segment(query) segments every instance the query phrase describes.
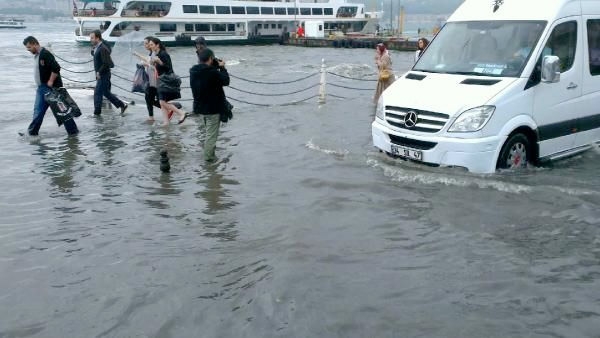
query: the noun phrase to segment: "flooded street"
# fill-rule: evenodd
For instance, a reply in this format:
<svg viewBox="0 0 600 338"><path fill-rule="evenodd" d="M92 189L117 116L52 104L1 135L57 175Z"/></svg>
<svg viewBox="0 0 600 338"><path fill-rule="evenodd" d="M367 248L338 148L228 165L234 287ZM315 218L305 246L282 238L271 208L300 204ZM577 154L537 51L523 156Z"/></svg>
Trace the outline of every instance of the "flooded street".
<svg viewBox="0 0 600 338"><path fill-rule="evenodd" d="M35 90L32 57L21 43L31 33L63 59L78 61L90 60L89 47L74 44L72 23L29 24L25 32L0 31L0 55L6 66L0 84L0 142L3 155L0 182L0 338L43 337L585 337L599 337L600 327L600 151L596 149L547 167L482 176L446 168L434 168L389 158L371 146L374 82L354 81L329 75L326 82L370 91L328 87L327 103L319 107L316 97L291 105L281 105L318 95L318 87L288 96L258 96L229 88L225 91L235 105L234 119L223 128L217 144L218 163L207 166L202 160L202 134L197 116L167 128L147 123L143 98L115 89L115 94L136 99L123 118L115 111L93 118L92 90L70 90L84 114L77 121L81 134L67 139L64 128L58 128L49 110L38 138L19 137L31 120ZM349 77L368 78L375 72L372 49L313 49L277 46L214 46L216 55L226 60L231 75L262 82L292 81L318 72L323 58L329 71ZM318 74L300 82L277 86L232 79L231 86L253 93L287 93L319 83ZM196 59L192 47L169 48L177 73L185 77ZM410 68L414 53L391 52L397 75ZM171 174L160 173L160 149L169 150ZM92 65L60 63L63 68L84 71ZM62 72L65 77L87 81L92 75ZM184 109L191 111L188 88L182 92ZM112 85L128 85L114 77Z"/></svg>

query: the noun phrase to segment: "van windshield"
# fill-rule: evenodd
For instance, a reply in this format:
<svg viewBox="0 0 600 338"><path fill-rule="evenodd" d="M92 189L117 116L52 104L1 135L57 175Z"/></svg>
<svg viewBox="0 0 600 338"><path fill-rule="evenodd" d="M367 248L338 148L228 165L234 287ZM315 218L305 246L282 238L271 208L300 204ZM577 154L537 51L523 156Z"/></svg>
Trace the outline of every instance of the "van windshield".
<svg viewBox="0 0 600 338"><path fill-rule="evenodd" d="M451 22L446 24L415 65L413 70L428 72L503 77L519 77L532 53L546 25L545 21L471 21L469 22Z"/></svg>

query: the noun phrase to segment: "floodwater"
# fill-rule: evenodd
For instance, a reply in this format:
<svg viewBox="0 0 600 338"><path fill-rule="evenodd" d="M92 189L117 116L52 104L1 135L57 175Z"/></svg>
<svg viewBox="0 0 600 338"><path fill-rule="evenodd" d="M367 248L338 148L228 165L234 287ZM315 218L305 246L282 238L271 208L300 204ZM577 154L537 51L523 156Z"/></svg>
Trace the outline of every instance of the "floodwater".
<svg viewBox="0 0 600 338"><path fill-rule="evenodd" d="M167 128L145 122L147 112L142 104L132 105L125 116L105 111L101 119L92 117L92 91L70 90L85 114L77 120L82 134L70 139L48 113L38 138L21 137L31 118L34 94L32 58L20 43L27 34L35 34L44 45L51 43L55 54L72 62L89 60L89 48L72 43L72 24L28 24L27 32L0 31L0 56L4 64L0 86L0 141L3 157L0 176L0 338L33 337L585 337L600 337L600 179L600 151L593 150L549 167L481 176L448 169L427 167L388 158L371 147L372 91L327 86L328 96L326 105L317 105L318 87L287 96L259 96L230 89L226 90L235 106L234 120L222 129L217 151L219 162L211 166L202 163L201 133L195 116ZM259 82L291 81L317 73L324 58L329 71L349 77L368 78L373 72L373 51L361 49L312 49L277 46L214 47L234 76ZM264 94L289 93L317 84L319 76L280 86L231 79L233 88ZM170 48L177 73L183 76L194 62L193 49ZM374 82L356 81L328 75L327 82L354 88L374 88ZM393 53L394 68L399 74L409 68L413 53ZM168 148L172 173L160 173L160 149ZM63 68L83 72L91 65L61 62ZM86 82L91 74L62 72L64 76ZM126 83L115 77L113 85L127 87ZM117 94L143 100L115 88ZM117 65L115 73L131 71ZM259 106L239 101L274 105Z"/></svg>

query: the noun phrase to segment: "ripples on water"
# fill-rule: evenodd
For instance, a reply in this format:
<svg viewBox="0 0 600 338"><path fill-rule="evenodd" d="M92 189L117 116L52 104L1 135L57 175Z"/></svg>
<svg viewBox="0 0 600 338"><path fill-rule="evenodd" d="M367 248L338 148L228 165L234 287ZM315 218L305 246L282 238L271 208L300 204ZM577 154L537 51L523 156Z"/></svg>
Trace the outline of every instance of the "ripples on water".
<svg viewBox="0 0 600 338"><path fill-rule="evenodd" d="M108 112L100 119L92 118L92 99L90 90L71 90L85 113L78 121L82 134L70 140L48 117L38 138L20 138L16 132L27 129L33 103L31 59L22 46L20 34L0 32L0 54L9 65L0 84L2 160L0 205L0 337L552 337L597 337L600 300L598 290L600 247L599 183L596 177L600 163L597 149L550 167L480 176L389 159L371 148L372 91L346 92L330 88L331 95L352 95L350 100L329 99L321 108L313 100L286 107L259 107L237 102L234 121L223 129L218 145L219 162L213 166L202 163L201 133L195 118L167 129L145 123L146 112L140 101L124 117ZM230 61L230 73L246 78L273 81L297 78L318 71L323 57L330 72L357 77L373 75L372 50L308 49L276 46L246 47L214 47L218 55ZM70 27L30 25L42 42L52 41L55 54L86 61L90 49L71 43ZM178 74L185 75L194 55L188 48L172 48ZM235 81L231 84L254 92L285 92L295 88L275 88ZM168 148L172 170L169 175L159 172L159 149ZM397 73L408 69L413 53L393 53ZM229 88L228 95L249 102L278 102L235 92ZM373 86L328 77L328 81L355 86ZM289 99L304 99L303 93Z"/></svg>

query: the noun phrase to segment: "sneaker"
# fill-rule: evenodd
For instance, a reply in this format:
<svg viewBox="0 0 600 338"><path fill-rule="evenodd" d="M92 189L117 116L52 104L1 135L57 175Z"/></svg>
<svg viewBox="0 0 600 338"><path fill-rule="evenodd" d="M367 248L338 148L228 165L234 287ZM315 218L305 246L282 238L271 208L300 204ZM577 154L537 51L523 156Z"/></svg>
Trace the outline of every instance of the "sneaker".
<svg viewBox="0 0 600 338"><path fill-rule="evenodd" d="M125 105L121 107L121 115L123 115L127 109L128 108L128 104L126 103L123 104Z"/></svg>

